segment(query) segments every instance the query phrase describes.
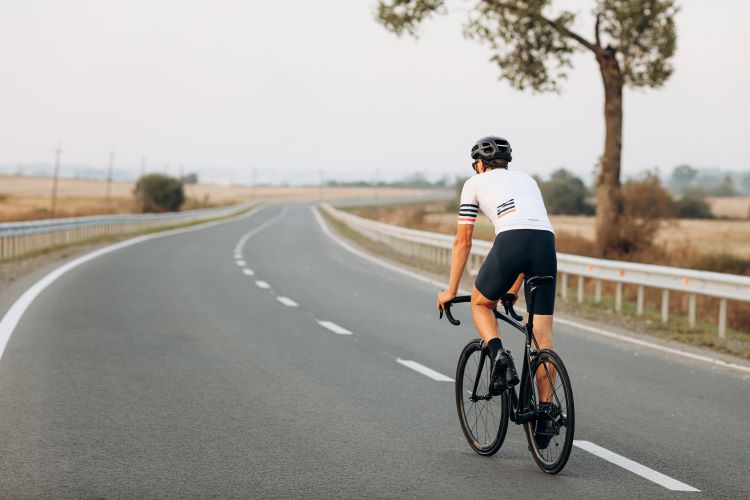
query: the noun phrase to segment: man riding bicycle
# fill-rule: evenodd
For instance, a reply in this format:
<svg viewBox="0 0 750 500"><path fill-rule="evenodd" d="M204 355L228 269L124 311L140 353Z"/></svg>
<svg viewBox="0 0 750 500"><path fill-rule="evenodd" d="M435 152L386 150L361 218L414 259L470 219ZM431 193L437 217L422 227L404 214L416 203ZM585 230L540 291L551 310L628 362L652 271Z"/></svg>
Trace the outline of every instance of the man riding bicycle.
<svg viewBox="0 0 750 500"><path fill-rule="evenodd" d="M493 310L502 296L508 292L516 296L525 277L542 276L556 276L557 266L554 233L537 183L526 173L508 170L512 150L508 140L490 135L478 140L471 150L472 166L477 174L466 181L461 194L457 231L452 250L449 288L438 293L438 306L440 310L457 295L459 284L471 250L473 229L479 210L493 222L496 236L493 246L480 269L471 294L472 317L477 331L489 349L493 364L491 391L496 395L519 382L512 355L503 348ZM551 284L538 289L534 306L534 333L540 349L553 349L552 329L555 295L555 285ZM536 425L537 439L543 441L555 431L549 419L539 419ZM549 382L539 379L539 403L547 403L551 400Z"/></svg>

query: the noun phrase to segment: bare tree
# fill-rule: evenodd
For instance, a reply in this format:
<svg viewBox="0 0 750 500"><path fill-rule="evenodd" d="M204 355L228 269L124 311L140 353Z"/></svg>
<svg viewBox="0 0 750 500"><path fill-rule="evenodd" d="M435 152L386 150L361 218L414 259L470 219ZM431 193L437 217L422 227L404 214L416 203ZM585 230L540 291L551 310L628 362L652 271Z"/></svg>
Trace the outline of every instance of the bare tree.
<svg viewBox="0 0 750 500"><path fill-rule="evenodd" d="M519 90L559 92L561 82L572 68L572 55L580 50L592 54L598 63L604 88L605 145L597 178L597 204L596 213L597 249L602 256L619 254L621 245L616 228L623 209L623 198L620 180L623 114L623 89L625 85L636 87L660 87L673 72L669 61L676 49L676 34L674 17L678 9L673 0L596 0L592 13L593 34L588 38L573 30L578 13L562 10L552 14L553 0L475 0L463 33L468 37L489 44L493 52L491 60L499 66L502 77ZM406 33L416 37L416 26L433 15L447 12L444 0L387 0L378 2L376 17L381 24L399 36Z"/></svg>

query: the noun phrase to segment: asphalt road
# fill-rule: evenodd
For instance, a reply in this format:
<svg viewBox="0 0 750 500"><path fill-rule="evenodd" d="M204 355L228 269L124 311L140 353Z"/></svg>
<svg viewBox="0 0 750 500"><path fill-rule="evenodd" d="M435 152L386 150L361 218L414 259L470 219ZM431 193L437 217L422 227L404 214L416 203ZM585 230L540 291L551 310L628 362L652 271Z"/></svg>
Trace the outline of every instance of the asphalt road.
<svg viewBox="0 0 750 500"><path fill-rule="evenodd" d="M676 492L576 447L560 476L543 475L529 454L522 429L511 424L505 446L492 458L479 457L468 447L458 425L451 382L438 382L397 362L410 359L452 378L460 349L472 335L468 310L454 309L466 323L458 329L435 317L435 287L353 255L325 234L307 205L270 206L247 218L199 230L154 239L107 253L68 272L43 291L24 313L0 360L0 498L181 498L196 497L485 498L489 497L556 498L750 497L750 405L748 376L558 325L555 343L572 376L576 405L576 439L589 441L701 491ZM520 336L509 345L520 352Z"/></svg>

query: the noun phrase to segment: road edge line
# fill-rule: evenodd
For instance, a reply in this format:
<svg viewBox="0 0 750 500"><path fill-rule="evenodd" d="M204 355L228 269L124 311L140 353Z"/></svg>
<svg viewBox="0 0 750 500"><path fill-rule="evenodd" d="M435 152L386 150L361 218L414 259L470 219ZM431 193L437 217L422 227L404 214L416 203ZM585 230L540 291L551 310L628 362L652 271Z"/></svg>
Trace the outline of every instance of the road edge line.
<svg viewBox="0 0 750 500"><path fill-rule="evenodd" d="M554 321L568 326L572 326L598 335L645 347L713 365L748 373L750 373L750 367L743 366L735 363L724 361L720 359L696 354L686 351L623 335L595 327L590 326L571 320L555 316ZM342 240L340 236L333 233L321 216L317 207L312 206L311 210L324 233L341 246L351 252L367 260L392 270L430 284L436 285L442 289L447 288L448 284L426 277L370 254L365 253ZM460 293L466 293L462 289Z"/></svg>
<svg viewBox="0 0 750 500"><path fill-rule="evenodd" d="M45 275L24 291L22 295L16 299L0 320L0 361L2 359L5 349L15 329L26 310L42 292L59 278L71 270L85 263L103 255L140 243L151 240L206 229L252 217L267 206L259 206L244 214L224 220L214 221L185 228L180 228L157 233L139 236L110 245L76 258L57 267Z"/></svg>

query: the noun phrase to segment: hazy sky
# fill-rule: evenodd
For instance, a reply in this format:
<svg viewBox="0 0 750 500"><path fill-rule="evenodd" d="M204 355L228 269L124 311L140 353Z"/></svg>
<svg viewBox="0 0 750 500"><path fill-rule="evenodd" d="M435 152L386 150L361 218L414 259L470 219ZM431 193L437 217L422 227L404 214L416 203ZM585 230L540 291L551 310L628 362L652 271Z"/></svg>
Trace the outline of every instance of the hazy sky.
<svg viewBox="0 0 750 500"><path fill-rule="evenodd" d="M136 172L144 153L151 168L161 170L166 163L207 174L230 175L246 182L254 166L260 180L316 179L323 168L327 177L368 178L398 176L400 172L422 171L431 175L470 173L469 147L481 135L498 134L510 139L514 149L514 168L545 174L562 165L588 177L603 148L602 88L595 62L588 54L580 56L562 95L520 93L498 80L499 70L488 61L489 48L462 37L462 25L471 2L456 1L453 15L432 20L423 26L420 39L398 38L384 30L373 18L375 0L268 1L196 0L3 0L0 21L0 165L10 168L20 163L49 163L58 140L62 142L64 163L104 167L110 148L117 148L116 168ZM625 92L624 175L656 166L665 171L680 163L742 170L750 168L746 155L750 93L750 70L748 65L750 2L743 0L683 0L678 22L678 52L674 59L675 74L663 89ZM593 1L567 1L587 19Z"/></svg>

